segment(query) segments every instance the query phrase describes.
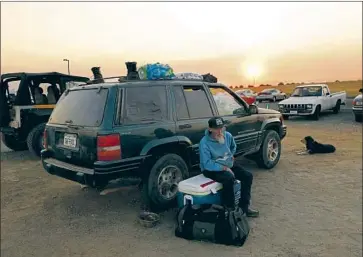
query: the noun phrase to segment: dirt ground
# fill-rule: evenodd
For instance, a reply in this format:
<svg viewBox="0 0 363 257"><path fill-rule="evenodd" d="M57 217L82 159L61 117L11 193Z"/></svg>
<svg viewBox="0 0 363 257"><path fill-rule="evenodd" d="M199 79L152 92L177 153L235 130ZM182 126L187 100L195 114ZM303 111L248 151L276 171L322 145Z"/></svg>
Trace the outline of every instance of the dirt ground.
<svg viewBox="0 0 363 257"><path fill-rule="evenodd" d="M290 257L341 256L362 256L362 124L353 122L353 116L349 112L325 116L319 121L306 121L302 119L293 119L285 122L288 126L288 135L283 142L283 152L280 163L271 171L260 170L253 164L243 159L238 160L254 173L253 198L253 205L260 210L261 216L256 219L250 219L251 233L245 245L241 248L216 245L209 243L184 240L174 237L174 210L162 214L162 223L155 228L147 229L140 227L135 221L139 207L140 195L137 189L133 187L102 197L92 190L82 191L79 185L47 174L43 171L40 162L30 157L27 152L16 153L12 152L1 152L1 257L10 257L35 256L39 257L58 256L64 257L68 256L107 257L123 256L162 257L193 256L240 257L247 256L266 257L286 256ZM311 135L319 141L333 143L338 149L336 153L327 155L301 156L295 153L303 147L298 141L305 135Z"/></svg>

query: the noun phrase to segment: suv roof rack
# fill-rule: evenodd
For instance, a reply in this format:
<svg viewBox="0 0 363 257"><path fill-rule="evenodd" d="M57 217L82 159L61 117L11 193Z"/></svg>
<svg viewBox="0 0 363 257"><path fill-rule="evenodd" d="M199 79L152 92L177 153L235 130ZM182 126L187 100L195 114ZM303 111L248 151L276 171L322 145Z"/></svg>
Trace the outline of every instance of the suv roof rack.
<svg viewBox="0 0 363 257"><path fill-rule="evenodd" d="M176 78L168 79L160 79L150 80L132 79L127 79L127 77L125 76L113 76L111 77L107 77L103 78L103 82L99 82L99 79L96 79L90 80L85 84L90 84L109 83L119 83L134 82L138 81L142 82L149 81L195 81L213 83L219 83L215 81L210 81L207 79L200 80L194 79L180 79ZM118 81L112 81L114 82L107 81L105 80L110 80L112 79L118 79Z"/></svg>
<svg viewBox="0 0 363 257"><path fill-rule="evenodd" d="M94 76L94 79L88 81L86 84L96 84L103 83L107 82L104 80L117 79L119 80L116 82L130 82L139 81L143 81L145 80L141 80L137 71L137 62L125 62L125 63L127 70L127 75L125 76L116 76L108 77L104 78L100 70L100 67L92 67L91 70ZM203 79L199 80L195 79L159 79L160 80L177 80L182 81L180 80L187 81L202 81L210 83L216 83L219 81L216 77L209 73L202 75Z"/></svg>

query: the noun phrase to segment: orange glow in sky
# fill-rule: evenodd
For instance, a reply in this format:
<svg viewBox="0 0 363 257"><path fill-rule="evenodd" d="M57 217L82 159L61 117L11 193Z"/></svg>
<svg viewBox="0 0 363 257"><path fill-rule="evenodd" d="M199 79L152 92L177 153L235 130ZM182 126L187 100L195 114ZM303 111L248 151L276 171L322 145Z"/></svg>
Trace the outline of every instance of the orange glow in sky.
<svg viewBox="0 0 363 257"><path fill-rule="evenodd" d="M176 72L188 71L195 72L212 72L225 83L249 83L252 77L258 77L259 82L276 82L282 80L310 80L360 79L362 71L362 3L327 2L313 3L306 2L212 3L145 3L125 3L121 2L107 3L98 2L92 3L73 2L53 3L1 2L1 72L32 71L52 71L67 72L67 65L62 60L66 58L70 60L72 74L91 76L90 67L100 65L104 75L119 75L125 72L125 61L136 61L140 64L148 62L168 62Z"/></svg>

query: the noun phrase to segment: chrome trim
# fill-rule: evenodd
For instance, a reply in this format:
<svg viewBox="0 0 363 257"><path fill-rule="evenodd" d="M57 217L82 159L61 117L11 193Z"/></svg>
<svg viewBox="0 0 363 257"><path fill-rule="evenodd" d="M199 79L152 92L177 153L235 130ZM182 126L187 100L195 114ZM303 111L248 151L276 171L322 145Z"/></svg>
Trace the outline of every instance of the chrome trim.
<svg viewBox="0 0 363 257"><path fill-rule="evenodd" d="M69 170L76 172L79 172L92 175L94 174L94 170L92 169L82 167L71 164L57 160L53 158L47 158L49 159L45 159L44 162L49 165L56 166L56 167L64 169Z"/></svg>

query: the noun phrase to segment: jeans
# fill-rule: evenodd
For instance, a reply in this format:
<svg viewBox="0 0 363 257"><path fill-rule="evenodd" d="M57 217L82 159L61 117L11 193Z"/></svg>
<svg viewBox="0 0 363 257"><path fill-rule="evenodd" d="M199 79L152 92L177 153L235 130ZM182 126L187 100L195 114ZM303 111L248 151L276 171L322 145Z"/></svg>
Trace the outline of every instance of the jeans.
<svg viewBox="0 0 363 257"><path fill-rule="evenodd" d="M240 166L236 165L231 168L233 174L228 171L217 171L219 172L205 170L203 172L204 176L223 184L223 188L221 198L222 196L222 204L226 206L231 208L235 207L235 202L234 185L235 179L241 180L241 196L239 204L243 211L247 212L250 203L251 197L251 188L254 175Z"/></svg>

